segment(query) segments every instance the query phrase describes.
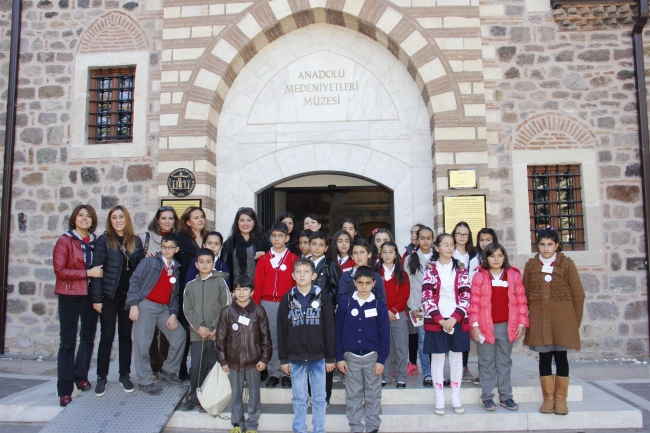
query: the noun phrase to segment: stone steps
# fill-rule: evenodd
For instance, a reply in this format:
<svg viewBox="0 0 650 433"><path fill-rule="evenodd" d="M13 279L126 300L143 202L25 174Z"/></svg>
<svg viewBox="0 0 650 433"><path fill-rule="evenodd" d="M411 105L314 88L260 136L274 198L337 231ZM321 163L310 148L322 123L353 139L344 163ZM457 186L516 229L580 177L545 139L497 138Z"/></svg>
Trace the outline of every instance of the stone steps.
<svg viewBox="0 0 650 433"><path fill-rule="evenodd" d="M399 389L395 388L395 381L382 389L382 406L418 404L433 400L433 388L414 387L407 383L407 388ZM542 402L543 398L540 385L524 385L522 386L513 386L513 399L518 403L525 403ZM261 401L277 404L291 404L292 389L270 388L261 388ZM481 387L470 384L462 384L461 389L461 401L474 402L479 400L481 393ZM343 384L335 384L332 391L331 404L336 405L345 405L345 390ZM581 384L570 384L569 388L568 401L583 401L583 392ZM447 398L450 402L451 394L451 389L446 387L444 391ZM494 393L498 398L498 390L494 389Z"/></svg>
<svg viewBox="0 0 650 433"><path fill-rule="evenodd" d="M446 416L434 415L434 405L391 405L382 407L381 423L381 431L392 432L422 432L445 431L450 432L495 431L558 430L611 429L642 428L642 416L640 411L618 400L613 401L587 402L573 402L569 404L570 413L565 416L550 414L539 414L539 403L522 403L518 411L512 412L500 407L494 412L485 412L479 404L465 404L465 415L456 415L448 403ZM214 418L205 413L176 411L166 427L182 429L231 429L230 420ZM266 404L262 408L259 431L280 432L292 431L293 410L291 405ZM325 428L326 432L348 432L349 428L344 405L332 405L327 412ZM307 423L311 428L311 415L307 415ZM229 412L221 415L227 417Z"/></svg>

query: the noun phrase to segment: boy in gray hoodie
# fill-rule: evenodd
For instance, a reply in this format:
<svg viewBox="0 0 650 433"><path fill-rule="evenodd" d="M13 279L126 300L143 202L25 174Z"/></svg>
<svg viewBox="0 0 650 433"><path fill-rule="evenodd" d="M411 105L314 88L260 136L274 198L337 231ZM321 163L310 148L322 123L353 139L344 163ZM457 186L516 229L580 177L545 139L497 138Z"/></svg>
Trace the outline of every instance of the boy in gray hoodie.
<svg viewBox="0 0 650 433"><path fill-rule="evenodd" d="M126 301L126 307L129 311L129 318L133 321L134 363L139 382L139 389L148 394L155 395L162 393L162 388L153 381L149 350L156 326L166 337L170 345L167 358L157 377L176 383L181 382L177 375L180 365L187 336L183 328L179 328L177 318L179 311L178 298L180 266L173 258L178 249L178 241L175 234L167 234L162 238L161 250L156 256L144 259L139 263L130 280Z"/></svg>
<svg viewBox="0 0 650 433"><path fill-rule="evenodd" d="M196 256L196 266L198 273L195 279L187 283L184 293L183 306L185 315L190 325L191 357L190 376L191 388L190 397L181 410L186 411L194 410L200 406L197 396L196 391L217 361L214 340L219 317L223 308L230 304L232 297L225 280L229 274L213 271L214 261L214 253L207 249L200 249Z"/></svg>

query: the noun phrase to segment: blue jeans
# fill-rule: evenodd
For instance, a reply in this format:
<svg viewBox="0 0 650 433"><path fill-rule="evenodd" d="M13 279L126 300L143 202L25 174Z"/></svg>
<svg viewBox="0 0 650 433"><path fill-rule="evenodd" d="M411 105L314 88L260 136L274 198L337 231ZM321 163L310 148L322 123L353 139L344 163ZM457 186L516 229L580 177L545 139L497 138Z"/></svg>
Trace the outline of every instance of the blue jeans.
<svg viewBox="0 0 650 433"><path fill-rule="evenodd" d="M431 376L431 363L429 360L429 354L424 353L424 343L425 333L424 326L416 327L418 335L418 352L419 354L421 367L423 371L424 376Z"/></svg>
<svg viewBox="0 0 650 433"><path fill-rule="evenodd" d="M312 361L306 364L297 364L290 361L293 397L292 401L294 412L294 419L292 427L295 433L307 433L308 429L306 421L307 411L308 387L308 377L311 384L312 394L311 398L312 406L312 415L313 433L326 433L324 428L326 408L325 363L325 359L316 361Z"/></svg>

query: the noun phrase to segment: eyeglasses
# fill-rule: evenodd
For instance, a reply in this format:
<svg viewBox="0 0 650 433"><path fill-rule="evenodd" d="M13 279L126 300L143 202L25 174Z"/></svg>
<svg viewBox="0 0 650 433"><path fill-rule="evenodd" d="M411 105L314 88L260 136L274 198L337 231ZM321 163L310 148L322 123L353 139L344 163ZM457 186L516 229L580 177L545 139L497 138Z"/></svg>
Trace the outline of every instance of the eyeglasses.
<svg viewBox="0 0 650 433"><path fill-rule="evenodd" d="M161 246L161 250L166 251L174 250L174 249L178 247L176 246Z"/></svg>
<svg viewBox="0 0 650 433"><path fill-rule="evenodd" d="M469 235L470 234L460 233L455 233L455 236L461 238L467 238Z"/></svg>
<svg viewBox="0 0 650 433"><path fill-rule="evenodd" d="M172 211L174 210L173 207L169 206L161 206L163 207L159 207L158 211L162 212L163 211Z"/></svg>

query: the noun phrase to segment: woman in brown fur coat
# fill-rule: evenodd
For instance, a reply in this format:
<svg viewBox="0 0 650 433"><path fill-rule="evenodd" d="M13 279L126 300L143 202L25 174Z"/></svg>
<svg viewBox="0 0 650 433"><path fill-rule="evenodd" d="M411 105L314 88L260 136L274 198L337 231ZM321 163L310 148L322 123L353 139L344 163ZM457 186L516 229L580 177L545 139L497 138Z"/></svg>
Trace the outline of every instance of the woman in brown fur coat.
<svg viewBox="0 0 650 433"><path fill-rule="evenodd" d="M572 260L562 253L557 231L549 227L538 231L537 236L539 254L529 260L525 266L523 281L528 302L530 325L523 343L539 354L539 364L540 380L544 400L540 409L540 413L552 413L564 415L568 413L567 399L569 380L569 366L566 352L570 349L581 350L579 330L582 318L585 295L576 267ZM552 375L552 362L555 358L556 375Z"/></svg>

